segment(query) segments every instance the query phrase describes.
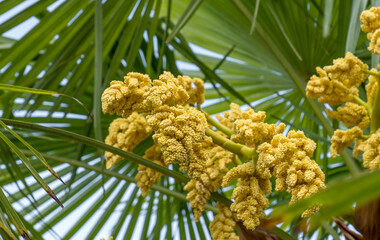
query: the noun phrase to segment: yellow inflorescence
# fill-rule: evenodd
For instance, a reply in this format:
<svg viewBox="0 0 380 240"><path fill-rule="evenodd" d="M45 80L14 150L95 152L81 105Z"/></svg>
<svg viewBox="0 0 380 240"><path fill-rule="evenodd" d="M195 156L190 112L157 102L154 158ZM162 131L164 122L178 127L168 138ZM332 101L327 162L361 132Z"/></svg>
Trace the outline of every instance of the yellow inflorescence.
<svg viewBox="0 0 380 240"><path fill-rule="evenodd" d="M125 151L132 151L139 143L150 135L152 131L148 125L144 116L135 112L126 119L122 118L115 119L110 125L109 128L109 135L105 138L105 143L114 147L121 149ZM105 168L109 169L123 159L121 156L106 151L105 154L107 163Z"/></svg>
<svg viewBox="0 0 380 240"><path fill-rule="evenodd" d="M358 151L363 152L363 165L373 171L380 168L380 129L378 129L375 133L371 134L370 138L365 141L362 141L357 148L358 148Z"/></svg>
<svg viewBox="0 0 380 240"><path fill-rule="evenodd" d="M230 138L235 144L225 138L229 138L221 133L210 134L209 125L204 113L188 104L201 104L204 100L204 86L202 80L185 76L174 77L171 73L165 72L156 80L152 80L146 75L131 72L124 78L124 82L112 81L110 87L105 90L102 96L102 106L105 113L122 115L123 119L117 119L111 124L106 142L125 151L131 151L140 142L154 132L153 137L155 145L146 151L145 158L166 168L169 164L176 164L192 178L183 189L189 192L186 197L194 211L194 219L198 221L212 192L217 191L220 187L229 185L235 179L239 179L232 195L234 201L230 209L218 203L220 212L209 226L214 239L238 239L234 232L235 216L249 229L254 230L265 216L264 210L270 206L265 194L270 194L272 190L271 177L276 177L276 190L286 190L292 194L292 202L309 196L324 187L324 175L315 162L310 159L315 148L315 143L309 139L301 132L290 131L287 137L283 136L285 124L268 124L264 122L266 116L265 112L256 112L250 108L243 112L237 104L231 104L231 112L217 117L221 123L235 132ZM348 54L346 58L335 61L334 65L320 71L322 85L316 84L312 93L321 98L326 92L335 98L338 93L350 100L357 95L357 85L362 82L360 68L364 66L354 57ZM152 185L159 180L163 174L139 164L139 172L136 176L142 195L145 196ZM353 113L343 108L331 113L347 122L364 125L364 110L359 107ZM120 161L121 157L106 152L108 168ZM248 155L253 156L242 164L235 154ZM303 216L308 216L318 210L318 205L304 212ZM227 145L219 146L214 143L215 138L218 144L224 140ZM231 163L238 164L233 169L228 168ZM248 147L256 147L258 155L253 150ZM206 131L211 137L206 136Z"/></svg>
<svg viewBox="0 0 380 240"><path fill-rule="evenodd" d="M192 177L198 177L203 171L204 166L206 162L206 157L202 157L201 148L202 141L205 139L205 129L208 127L206 117L199 111L192 107L176 106L178 107L170 107L165 105L153 111L152 114L147 116L148 123L156 133L152 137L160 147L165 159L166 164L180 164L182 169L187 172Z"/></svg>
<svg viewBox="0 0 380 240"><path fill-rule="evenodd" d="M239 179L236 188L234 188L232 197L235 201L231 206L231 210L236 214L238 219L243 221L243 224L249 229L254 230L260 223L260 219L264 218L265 216L264 210L269 207L269 202L265 195L265 192L270 194L271 190L270 176L264 180L255 173L255 167L252 161L240 165L230 170L223 178L223 186L228 186L233 180L237 178Z"/></svg>
<svg viewBox="0 0 380 240"><path fill-rule="evenodd" d="M207 147L203 146L207 153L207 161L205 167L205 173L201 176L202 181L212 193L216 191L220 188L224 176L228 170L228 166L233 162L236 157L234 154L215 144L213 144L211 138L206 138L208 139L204 141L205 145L210 145Z"/></svg>
<svg viewBox="0 0 380 240"><path fill-rule="evenodd" d="M124 78L124 82L118 81L112 81L109 88L104 91L101 98L102 104L102 109L104 113L114 114L115 113L120 116L124 117L128 117L133 111L138 110L134 104L144 101L144 95L150 90L151 86L151 81L148 75L137 73L132 72L127 74Z"/></svg>
<svg viewBox="0 0 380 240"><path fill-rule="evenodd" d="M148 191L154 184L156 182L161 178L162 174L162 173L159 172L145 166L139 164L138 171L141 171L134 177L138 180L137 185L141 190L141 194L144 198L145 197ZM165 163L160 149L157 145L153 145L153 146L146 150L144 157L144 158L153 162L159 165L167 167Z"/></svg>
<svg viewBox="0 0 380 240"><path fill-rule="evenodd" d="M307 84L306 91L307 96L313 98L319 98L318 100L323 103L327 103L331 105L337 105L343 102L350 101L352 100L354 96L358 96L358 91L357 87L363 82L368 75L361 70L363 69L367 70L368 66L362 62L350 52L347 52L345 58L341 58L334 60L333 65L329 66L325 66L322 70L319 66L316 69L319 76L313 75Z"/></svg>
<svg viewBox="0 0 380 240"><path fill-rule="evenodd" d="M232 197L235 201L231 206L231 210L235 213L238 219L243 221L243 223L247 229L254 230L260 223L260 219L265 218L264 210L268 208L269 202L265 195L264 191L260 187L258 179L253 176L246 176L239 179L237 184L233 191Z"/></svg>
<svg viewBox="0 0 380 240"><path fill-rule="evenodd" d="M368 65L364 64L360 59L354 56L351 52L347 52L344 58L338 58L333 61L333 65L329 66L325 66L324 69L329 75L333 79L335 79L342 83L349 88L355 87L356 89L363 82L364 82L368 74L364 73L362 69L368 70Z"/></svg>
<svg viewBox="0 0 380 240"><path fill-rule="evenodd" d="M227 173L223 178L222 186L225 187L231 184L231 183L234 179L241 178L247 176L252 176L255 172L255 167L253 163L252 162L249 162L245 163L233 168L229 171Z"/></svg>
<svg viewBox="0 0 380 240"><path fill-rule="evenodd" d="M199 180L192 179L185 185L184 190L188 191L190 193L188 193L186 198L190 203L190 205L194 212L194 217L195 221L199 221L201 215L204 210L207 201L210 197L210 191L204 186L202 182L198 181Z"/></svg>
<svg viewBox="0 0 380 240"><path fill-rule="evenodd" d="M369 46L368 49L375 54L380 54L380 43L379 39L380 35L380 8L376 7L373 7L370 9L362 12L360 19L362 23L361 28L363 32L367 32L367 38L371 41Z"/></svg>
<svg viewBox="0 0 380 240"><path fill-rule="evenodd" d="M354 96L358 95L357 89L350 89L340 82L334 79L330 79L325 71L319 67L317 67L316 70L320 77L313 75L308 82L306 89L306 95L311 98L318 98L318 102L327 103L333 105L337 105L341 103L346 101L350 101Z"/></svg>
<svg viewBox="0 0 380 240"><path fill-rule="evenodd" d="M215 217L213 221L210 223L209 227L212 239L215 240L239 240L239 238L235 233L234 231L236 223L233 217L232 213L228 207L217 201L217 205L219 212Z"/></svg>
<svg viewBox="0 0 380 240"><path fill-rule="evenodd" d="M367 97L367 102L369 105L373 105L375 101L376 96L378 91L379 86L378 85L377 77L372 75L368 77L369 82L368 83L365 88L366 89ZM374 69L372 69L370 70L377 73L378 71Z"/></svg>
<svg viewBox="0 0 380 240"><path fill-rule="evenodd" d="M257 150L259 154L258 165L262 168L268 167L269 168L274 166L273 171L273 175L276 179L276 191L281 191L285 190L292 194L291 203L309 196L326 187L324 183L325 177L323 173L316 162L310 159L316 146L313 141L305 137L304 133L300 131L290 131L286 137L280 134L276 135L270 143L265 143L259 146ZM318 210L318 207L313 207L312 209L308 209L303 213L303 217L306 217Z"/></svg>
<svg viewBox="0 0 380 240"><path fill-rule="evenodd" d="M333 111L326 109L326 113L331 117L336 119L339 121L343 122L347 127L356 126L357 126L362 129L366 129L370 123L370 119L369 114L365 107L359 105L355 103L348 102L343 106L345 107L338 107L337 111Z"/></svg>
<svg viewBox="0 0 380 240"><path fill-rule="evenodd" d="M164 105L183 105L189 103L194 104L196 103L201 104L204 100L204 91L205 91L202 80L197 78L193 79L186 76L179 76L176 79L170 72L164 72L164 74L160 75L159 79L152 82L147 75L136 73L128 73L123 82L119 81L112 81L110 87L105 90L102 96L102 107L104 113L116 114L125 117L135 111L140 112L146 112L151 111ZM193 83L196 88L191 87Z"/></svg>
<svg viewBox="0 0 380 240"><path fill-rule="evenodd" d="M264 123L266 116L265 112L260 111L256 113L252 108L248 107L247 111L242 111L238 105L233 103L230 106L232 112L224 112L225 118L218 117L222 124L229 126L237 133L231 136L231 140L238 142L242 142L249 146L253 146L261 143L270 141L274 135L278 134L283 132L285 128L285 124L282 123L277 126L274 124L270 124Z"/></svg>
<svg viewBox="0 0 380 240"><path fill-rule="evenodd" d="M344 149L352 144L355 138L362 136L362 129L358 127L355 127L345 131L339 129L335 131L333 136L331 140L332 144L331 143L330 151L332 156L335 157L344 150Z"/></svg>

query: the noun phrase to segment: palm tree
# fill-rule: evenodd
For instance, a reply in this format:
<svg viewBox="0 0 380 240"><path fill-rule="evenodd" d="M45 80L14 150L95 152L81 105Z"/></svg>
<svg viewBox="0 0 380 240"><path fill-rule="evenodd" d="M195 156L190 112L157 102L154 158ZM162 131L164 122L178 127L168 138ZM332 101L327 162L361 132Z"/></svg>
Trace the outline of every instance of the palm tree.
<svg viewBox="0 0 380 240"><path fill-rule="evenodd" d="M231 190L213 195L199 223L195 222L183 187L188 178L175 169L156 168L165 175L143 199L136 184L137 163L149 166L150 162L141 157L152 142L152 138L146 139L130 153L116 149L103 143L109 124L115 117L101 114L100 96L112 79L121 79L127 73L133 71L147 73L154 79L165 70L204 79L207 83L205 111L212 115L227 110L230 102L251 106L267 112L268 122L282 121L292 128L302 130L318 144L314 158L323 169L330 189L302 203L280 208L289 201L289 194L274 193L269 196L274 219L280 215L285 224L268 230L284 239L294 239L298 236L325 238L331 234L336 240L343 234L345 225L352 223L352 215L348 209L356 202L363 203L380 196L376 180L378 173L362 174L360 159L353 158L349 150L337 158L331 158L328 149L331 136L338 123L324 115L322 104L305 97L305 85L317 66L331 65L332 59L343 56L346 51L353 52L369 65L376 66L379 59L366 53L366 36L360 33L359 14L370 4L363 0L359 1L337 0L333 1L311 0L268 1L228 0L191 1L133 0L84 1L80 0L30 2L15 0L0 1L0 14L14 14L0 24L0 71L1 105L0 157L1 161L0 194L0 234L5 240L19 235L30 236L34 239L90 239L112 236L122 239L210 239L208 226L216 209L215 200L231 195ZM320 224L304 235L296 231L301 220L298 213L305 208L305 204L327 203L315 221ZM110 170L105 169L103 155L105 150L119 154L126 159ZM12 31L30 26L31 30L16 39ZM59 175L66 184L62 184L54 175ZM334 219L330 216L341 216L343 220Z"/></svg>

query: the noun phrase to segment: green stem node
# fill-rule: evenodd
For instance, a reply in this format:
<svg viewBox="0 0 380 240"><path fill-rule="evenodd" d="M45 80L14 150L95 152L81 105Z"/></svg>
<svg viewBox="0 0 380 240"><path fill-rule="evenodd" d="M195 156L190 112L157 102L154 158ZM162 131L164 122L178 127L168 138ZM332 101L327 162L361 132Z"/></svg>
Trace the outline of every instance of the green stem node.
<svg viewBox="0 0 380 240"><path fill-rule="evenodd" d="M257 155L256 150L255 148L251 148L238 143L236 143L227 138L224 137L210 129L206 129L206 135L211 137L214 143L233 153L238 155L245 159L250 160L255 159Z"/></svg>
<svg viewBox="0 0 380 240"><path fill-rule="evenodd" d="M214 126L219 130L225 134L229 137L231 137L234 133L234 131L217 121L212 118L209 114L202 110L201 110L202 112L205 116L208 122L209 123Z"/></svg>

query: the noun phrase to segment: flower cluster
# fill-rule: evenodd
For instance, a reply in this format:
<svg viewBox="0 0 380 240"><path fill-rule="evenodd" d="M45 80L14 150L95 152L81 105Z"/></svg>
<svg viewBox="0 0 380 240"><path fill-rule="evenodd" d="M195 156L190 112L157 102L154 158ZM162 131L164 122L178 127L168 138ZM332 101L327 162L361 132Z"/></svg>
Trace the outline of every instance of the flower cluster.
<svg viewBox="0 0 380 240"><path fill-rule="evenodd" d="M255 167L252 161L251 161L236 167L232 169L224 176L223 181L223 186L228 186L231 182L233 180L237 178L239 179L237 184L233 191L232 197L235 201L231 206L231 210L235 213L238 219L243 221L243 224L249 229L254 230L260 223L260 219L263 219L265 216L264 210L269 207L269 202L264 192L271 193L271 184L269 179L261 179L255 172Z"/></svg>
<svg viewBox="0 0 380 240"><path fill-rule="evenodd" d="M185 185L184 190L188 191L190 193L188 193L186 198L190 203L190 205L194 212L194 220L199 221L201 215L204 210L206 202L210 197L210 192L205 186L202 182L194 179L192 179Z"/></svg>
<svg viewBox="0 0 380 240"><path fill-rule="evenodd" d="M162 174L162 173L159 172L140 164L139 163L138 171L141 171L134 177L138 180L137 185L137 186L141 188L141 194L144 198L145 197L148 191L153 185L156 182L161 178ZM144 158L153 162L159 165L166 167L168 166L165 162L161 151L159 146L155 145L153 145L153 146L146 150L144 157Z"/></svg>
<svg viewBox="0 0 380 240"><path fill-rule="evenodd" d="M344 125L348 127L357 126L361 129L366 129L368 126L370 122L369 114L366 108L363 106L351 102L347 102L343 107L339 107L338 106L337 111L332 111L328 109L326 109L326 111L327 115L340 121L344 123Z"/></svg>
<svg viewBox="0 0 380 240"><path fill-rule="evenodd" d="M363 152L363 165L371 170L375 170L380 168L380 129L378 129L375 133L371 134L371 136L365 141L360 141L358 142L356 147L359 152Z"/></svg>
<svg viewBox="0 0 380 240"><path fill-rule="evenodd" d="M362 69L368 70L368 66L362 62L350 52L347 52L345 58L341 58L334 60L333 65L322 68L318 67L316 69L319 76L313 75L307 84L306 91L307 96L313 98L318 98L319 101L323 103L327 103L331 105L337 105L347 101L352 101L356 95L358 97L358 91L357 87L363 82L365 81L367 74L362 71Z"/></svg>
<svg viewBox="0 0 380 240"><path fill-rule="evenodd" d="M124 78L124 82L114 81L102 94L102 105L104 113L115 114L122 116L111 124L106 142L125 151L132 151L137 144L152 134L155 144L145 152L144 158L157 164L166 167L171 164L176 164L192 178L183 189L189 192L186 197L194 211L194 219L198 221L212 192L216 192L221 186L229 186L234 179L238 179L232 195L234 201L230 208L218 203L219 213L210 225L213 239L238 239L234 232L235 220L241 221L249 229L254 230L265 216L264 210L270 205L266 195L272 192L271 176L276 177L276 187L278 191L286 190L293 195L291 202L307 197L324 187L324 175L315 162L310 159L315 147L314 142L304 136L302 132L289 132L287 137L283 136L285 124L269 124L264 122L266 116L265 112L256 112L250 108L243 112L237 104L231 104L231 112L224 113L224 117L218 116L220 123L214 122L202 112L190 105L200 105L204 100L204 88L202 80L185 76L175 77L166 71L158 80L152 80L146 75L131 72ZM145 196L154 183L160 179L163 174L139 164L136 184L141 188L141 195ZM353 72L339 74L339 68L330 68L330 75L348 78L344 81L357 86L355 80L349 79ZM106 152L108 168L120 161L121 157ZM209 124L213 124L217 127L224 125L225 136L222 132L214 132ZM344 119L353 114L344 109L337 112ZM317 210L316 206L303 215L308 216ZM353 123L364 125L364 120L357 120ZM231 164L237 165L230 169ZM348 60L349 66L353 62ZM365 111L361 109L365 116Z"/></svg>
<svg viewBox="0 0 380 240"><path fill-rule="evenodd" d="M353 143L354 139L362 136L362 129L356 126L356 127L349 129L345 131L339 129L335 131L333 136L331 140L331 146L330 151L332 156L335 157L340 153L343 152L344 148L348 147L349 146Z"/></svg>
<svg viewBox="0 0 380 240"><path fill-rule="evenodd" d="M368 128L371 121L371 113L377 92L378 85L377 76L369 76L369 82L366 86L367 98L367 103L360 99L358 95L358 86L365 81L368 74L368 66L360 61L360 60L348 52L345 57L334 60L332 66L326 66L322 69L318 67L317 70L321 77L312 76L308 83L306 90L308 97L319 98L319 102L327 103L331 105L337 105L346 102L344 106L340 106L334 111L326 109L327 115L340 121L347 127L355 127L347 130L336 130L332 139L332 144L329 150L334 158L347 147L351 145L354 140L362 137L364 129ZM370 71L377 73L374 69ZM357 153L360 149L356 148Z"/></svg>
<svg viewBox="0 0 380 240"><path fill-rule="evenodd" d="M235 161L236 155L213 143L210 138L206 138L203 144L203 148L206 152L207 156L207 160L205 166L205 170L201 177L202 181L208 188L211 192L215 192L219 189L222 184L223 178L228 171L228 166Z"/></svg>
<svg viewBox="0 0 380 240"><path fill-rule="evenodd" d="M188 173L190 177L199 178L203 171L207 159L202 154L202 141L206 138L205 129L208 127L206 118L202 113L193 107L181 106L176 106L170 107L166 105L154 110L147 118L148 123L155 132L153 136L154 141L160 146L166 164L180 164L181 168Z"/></svg>
<svg viewBox="0 0 380 240"><path fill-rule="evenodd" d="M124 82L118 81L112 81L109 88L106 89L102 95L102 108L104 113L114 114L115 113L123 117L127 117L133 112L148 112L164 105L181 105L198 103L199 104L203 103L204 99L204 91L203 80L196 78L193 79L186 76L178 76L176 79L170 72L165 72L160 76L158 80L151 80L148 75L132 72L127 74L124 78ZM193 83L196 88L192 87Z"/></svg>
<svg viewBox="0 0 380 240"><path fill-rule="evenodd" d="M347 127L354 127L346 130L337 129L332 137L330 151L334 158L355 141L355 145L353 155L358 156L360 152L363 152L363 165L371 170L379 169L380 165L379 139L378 130L380 127L380 93L379 89L380 79L380 75L377 69L368 70L368 66L362 62L352 54L348 52L345 57L334 60L332 66L326 66L322 69L317 66L317 72L320 76L312 76L308 83L306 90L308 96L314 98L319 98L320 102L336 105L346 102L344 106L339 107L334 111L326 109L327 115L340 121ZM368 49L373 53L380 54L380 8L373 7L370 9L362 12L360 19L362 23L361 27L364 32L368 33L367 38L371 41ZM368 83L365 87L367 98L362 100L358 94L358 88L366 79L369 74ZM363 135L369 126L370 135Z"/></svg>
<svg viewBox="0 0 380 240"><path fill-rule="evenodd" d="M283 132L285 128L285 124L282 123L277 126L274 124L270 124L264 123L266 116L265 112L261 111L256 113L252 108L248 107L247 111L242 111L237 104L231 104L230 106L232 113L226 112L224 114L226 119L228 119L232 124L232 128L237 133L230 137L232 141L238 142L242 142L249 146L254 146L261 143L270 141L273 137L275 135Z"/></svg>
<svg viewBox="0 0 380 240"><path fill-rule="evenodd" d="M361 27L362 31L368 33L367 36L368 40L371 40L370 44L368 48L372 53L376 54L380 54L380 8L373 7L370 9L362 12L360 19L362 23Z"/></svg>
<svg viewBox="0 0 380 240"><path fill-rule="evenodd" d="M217 240L223 240L227 239L232 240L239 240L239 237L236 235L234 231L236 223L233 217L233 215L230 209L226 206L219 202L217 202L217 207L219 211L219 212L215 217L213 221L211 222L209 227L212 239Z"/></svg>
<svg viewBox="0 0 380 240"><path fill-rule="evenodd" d="M280 191L287 190L292 196L291 203L310 196L315 193L325 188L325 177L323 173L316 162L310 159L316 146L314 142L306 137L302 131L290 131L286 137L280 134L276 135L270 143L264 143L258 147L259 156L258 163L262 168L274 166L272 174L276 179L276 191ZM315 207L315 208L306 210L303 214L303 218L309 216L319 209Z"/></svg>
<svg viewBox="0 0 380 240"><path fill-rule="evenodd" d="M132 151L141 141L145 139L151 134L152 130L147 124L146 120L144 116L135 112L127 118L117 118L110 124L109 129L109 135L105 138L105 143L112 146L128 152ZM106 168L109 169L123 159L121 156L114 154L110 152L106 151L105 154L107 163L106 164Z"/></svg>

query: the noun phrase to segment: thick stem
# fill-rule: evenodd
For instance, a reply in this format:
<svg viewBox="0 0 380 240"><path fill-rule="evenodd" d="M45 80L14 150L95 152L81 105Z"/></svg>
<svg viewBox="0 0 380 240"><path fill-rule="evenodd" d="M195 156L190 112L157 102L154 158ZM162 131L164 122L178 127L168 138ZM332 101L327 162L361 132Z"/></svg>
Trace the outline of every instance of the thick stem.
<svg viewBox="0 0 380 240"><path fill-rule="evenodd" d="M377 76L378 88L374 103L372 109L373 109L371 117L371 122L370 129L371 134L376 132L380 127L380 75L375 75Z"/></svg>
<svg viewBox="0 0 380 240"><path fill-rule="evenodd" d="M210 129L206 129L206 135L210 136L215 144L216 144L231 152L236 154L242 157L242 158L251 160L257 157L256 148L251 148L238 143L236 143L224 137Z"/></svg>
<svg viewBox="0 0 380 240"><path fill-rule="evenodd" d="M234 131L217 121L212 118L209 114L202 110L201 110L205 116L207 120L210 124L214 126L219 130L225 134L229 137L234 134Z"/></svg>

